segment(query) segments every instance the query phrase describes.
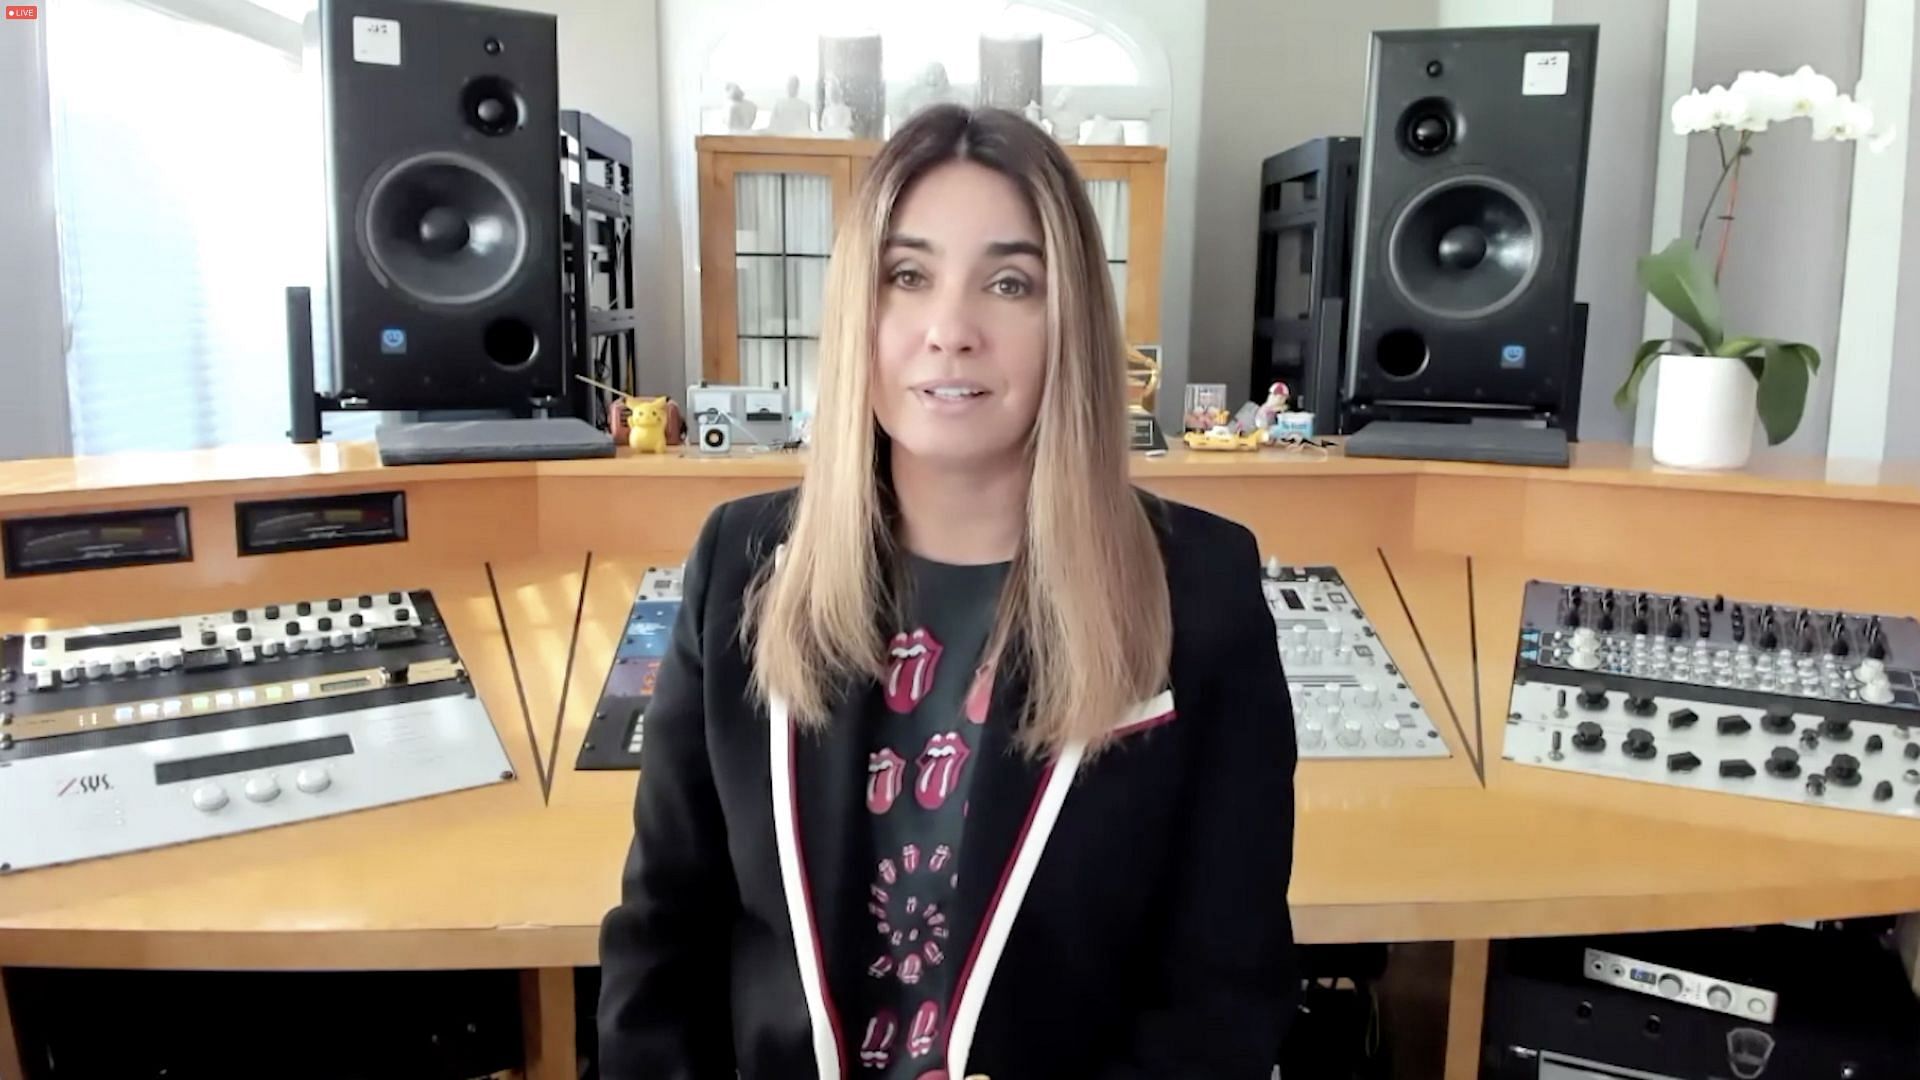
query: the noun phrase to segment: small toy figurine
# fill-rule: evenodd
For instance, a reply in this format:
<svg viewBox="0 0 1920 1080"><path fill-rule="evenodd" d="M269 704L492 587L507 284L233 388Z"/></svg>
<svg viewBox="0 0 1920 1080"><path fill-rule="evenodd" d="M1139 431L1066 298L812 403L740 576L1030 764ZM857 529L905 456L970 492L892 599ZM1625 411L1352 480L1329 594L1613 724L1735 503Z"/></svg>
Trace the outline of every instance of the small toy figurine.
<svg viewBox="0 0 1920 1080"><path fill-rule="evenodd" d="M630 412L628 423L628 445L633 450L649 453L664 453L667 445L668 411L668 399L664 397L631 397L626 399L626 406Z"/></svg>
<svg viewBox="0 0 1920 1080"><path fill-rule="evenodd" d="M1184 434L1183 439L1191 449L1203 451L1237 451L1257 449L1262 443L1258 432L1238 433L1231 426L1221 425L1204 432L1189 431Z"/></svg>
<svg viewBox="0 0 1920 1080"><path fill-rule="evenodd" d="M1271 384L1266 401L1260 407L1257 414L1256 426L1263 430L1270 428L1276 423L1280 415L1286 412L1290 395L1288 386L1283 382L1277 381Z"/></svg>

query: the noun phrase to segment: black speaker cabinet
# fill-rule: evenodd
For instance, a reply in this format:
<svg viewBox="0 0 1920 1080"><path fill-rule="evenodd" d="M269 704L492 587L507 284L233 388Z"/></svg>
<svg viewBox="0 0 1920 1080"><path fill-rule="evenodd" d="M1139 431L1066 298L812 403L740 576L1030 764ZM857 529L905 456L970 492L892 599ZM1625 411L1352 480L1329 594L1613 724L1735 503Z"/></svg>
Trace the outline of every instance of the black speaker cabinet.
<svg viewBox="0 0 1920 1080"><path fill-rule="evenodd" d="M1346 307L1352 271L1352 244L1361 140L1354 137L1320 137L1267 158L1262 165L1252 364L1248 397L1263 401L1268 387L1275 380L1284 381L1295 394L1297 407L1316 414L1316 431L1340 434L1341 373L1346 349Z"/></svg>
<svg viewBox="0 0 1920 1080"><path fill-rule="evenodd" d="M1575 324L1574 297L1598 30L1590 25L1377 32L1372 41L1359 192L1355 278L1346 387L1349 407L1361 418L1428 419L1512 415L1571 425L1578 412L1582 341Z"/></svg>
<svg viewBox="0 0 1920 1080"><path fill-rule="evenodd" d="M520 411L564 392L565 371L559 229L562 220L556 19L547 15L441 0L323 0L321 11L329 215L328 257L334 353L332 396L377 409L513 408Z"/></svg>

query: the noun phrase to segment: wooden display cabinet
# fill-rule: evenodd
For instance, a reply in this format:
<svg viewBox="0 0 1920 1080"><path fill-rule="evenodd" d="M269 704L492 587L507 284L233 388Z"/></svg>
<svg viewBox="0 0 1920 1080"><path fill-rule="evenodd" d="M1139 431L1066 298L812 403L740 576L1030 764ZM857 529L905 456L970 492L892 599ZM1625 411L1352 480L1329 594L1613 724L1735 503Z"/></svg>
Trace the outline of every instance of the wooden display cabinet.
<svg viewBox="0 0 1920 1080"><path fill-rule="evenodd" d="M697 139L703 377L715 383L782 384L795 390L795 408L810 408L817 383L818 347L827 263L834 231L858 182L882 144L876 141L758 136L702 136ZM1157 146L1066 146L1082 176L1100 220L1109 267L1130 345L1160 345L1160 291L1167 151Z"/></svg>

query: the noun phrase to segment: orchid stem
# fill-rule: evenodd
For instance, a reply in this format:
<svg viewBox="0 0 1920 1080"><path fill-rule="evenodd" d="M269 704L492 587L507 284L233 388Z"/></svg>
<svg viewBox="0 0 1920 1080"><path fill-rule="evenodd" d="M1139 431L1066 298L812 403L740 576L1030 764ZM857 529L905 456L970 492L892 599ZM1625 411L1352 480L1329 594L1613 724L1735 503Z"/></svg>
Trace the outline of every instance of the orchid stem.
<svg viewBox="0 0 1920 1080"><path fill-rule="evenodd" d="M1740 143L1733 156L1729 159L1721 128L1715 128L1714 133L1722 166L1722 170L1706 203L1696 229L1693 247L1697 252L1703 243L1705 230L1713 215L1713 211L1723 187L1738 163L1751 133L1743 133Z"/></svg>

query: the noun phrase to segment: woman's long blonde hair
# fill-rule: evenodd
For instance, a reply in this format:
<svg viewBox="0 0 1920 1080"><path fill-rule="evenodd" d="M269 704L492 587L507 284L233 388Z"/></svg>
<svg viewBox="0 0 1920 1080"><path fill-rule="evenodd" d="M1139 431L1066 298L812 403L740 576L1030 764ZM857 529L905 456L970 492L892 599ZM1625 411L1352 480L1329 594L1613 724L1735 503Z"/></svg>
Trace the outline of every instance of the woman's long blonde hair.
<svg viewBox="0 0 1920 1080"><path fill-rule="evenodd" d="M769 558L747 594L742 628L753 663L753 690L761 702L778 695L800 725L824 724L837 694L862 678L883 679L903 585L884 435L868 399L883 245L901 196L916 179L939 164L964 159L1008 176L1027 198L1042 233L1046 264L1048 337L1043 393L1025 456L1031 471L1025 532L1013 561L987 648L1003 678L1017 666L1029 679L1019 743L1037 756L1083 740L1096 750L1130 707L1165 689L1173 636L1163 560L1149 512L1129 482L1124 340L1097 219L1070 159L1044 132L1011 112L940 105L901 127L874 159L839 228L828 273L820 387L808 464L778 566Z"/></svg>

